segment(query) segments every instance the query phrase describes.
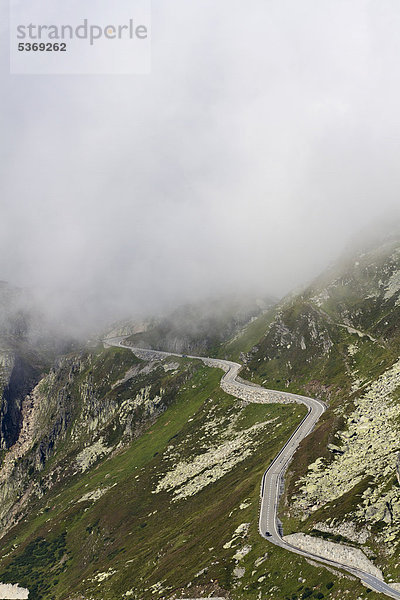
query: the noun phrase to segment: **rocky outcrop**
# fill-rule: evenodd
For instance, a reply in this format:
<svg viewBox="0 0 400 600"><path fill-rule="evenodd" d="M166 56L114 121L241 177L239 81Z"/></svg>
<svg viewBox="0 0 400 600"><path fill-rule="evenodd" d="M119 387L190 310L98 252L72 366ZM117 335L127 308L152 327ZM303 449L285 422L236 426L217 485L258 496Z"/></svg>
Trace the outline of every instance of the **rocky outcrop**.
<svg viewBox="0 0 400 600"><path fill-rule="evenodd" d="M172 469L166 473L158 483L157 488L151 493L158 493L163 490L173 491L174 496L173 500L177 501L195 495L203 489L221 478L238 464L248 458L255 450L260 443L256 436L276 419L258 423L247 429L239 432L235 430L236 416L223 431L223 441L218 445L213 445L205 452L195 456L193 460L177 462Z"/></svg>
<svg viewBox="0 0 400 600"><path fill-rule="evenodd" d="M309 466L307 475L302 480L299 492L293 505L304 515L308 515L327 503L339 498L367 477L373 478L371 485L363 494L364 521L375 522L383 517L382 511L374 510L373 505L378 504L381 493L388 494L387 483L396 473L399 432L400 405L393 401L393 395L400 386L400 361L398 361L371 385L363 397L356 401L356 409L348 416L346 429L339 433L340 443L334 453L333 460L327 464L326 460L319 458ZM397 503L399 495L397 487L392 490ZM381 486L382 492L373 493L377 484ZM399 515L400 506L394 511ZM385 500L382 507L386 506Z"/></svg>
<svg viewBox="0 0 400 600"><path fill-rule="evenodd" d="M23 401L39 380L40 376L39 372L23 358L10 352L3 353L2 359L2 369L3 389L0 407L0 448L7 449L14 445L18 438L22 424L22 407Z"/></svg>
<svg viewBox="0 0 400 600"><path fill-rule="evenodd" d="M29 591L27 589L19 587L18 585L4 584L0 583L0 599L9 600L24 600L28 599L29 595Z"/></svg>

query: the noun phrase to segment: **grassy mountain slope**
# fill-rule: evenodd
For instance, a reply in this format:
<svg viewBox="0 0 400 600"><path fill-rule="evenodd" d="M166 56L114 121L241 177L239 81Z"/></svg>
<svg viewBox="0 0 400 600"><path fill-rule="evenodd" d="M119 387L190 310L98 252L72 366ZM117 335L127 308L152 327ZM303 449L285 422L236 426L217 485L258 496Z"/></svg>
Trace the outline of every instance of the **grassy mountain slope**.
<svg viewBox="0 0 400 600"><path fill-rule="evenodd" d="M126 349L97 349L64 356L30 394L32 406L24 420L23 437L5 453L0 478L0 515L3 533L0 561L0 580L29 587L33 599L74 600L136 598L168 599L212 595L236 599L368 598L382 597L363 588L358 581L320 567L265 543L257 532L259 486L262 472L305 413L301 406L246 406L219 389L220 372L188 359L169 358L161 363L141 361ZM286 533L298 531L360 547L383 569L386 577L399 581L400 489L396 474L400 420L399 310L400 306L400 240L393 238L338 263L299 294L293 294L268 311L235 314L233 307L206 310L194 307L179 311L171 321L157 322L131 337L131 343L187 352L210 354L244 360L243 376L271 388L289 390L323 397L330 405L312 435L304 440L289 469L281 510Z"/></svg>
<svg viewBox="0 0 400 600"><path fill-rule="evenodd" d="M302 293L289 296L272 311L266 332L247 355L243 376L273 389L286 389L322 398L329 403L329 408L312 435L303 442L292 463L288 474L286 492L282 508L286 532L302 530L323 537L342 539L361 548L374 557L389 578L400 580L399 555L400 530L397 525L400 514L400 499L396 468L400 435L400 383L398 360L400 353L400 239L395 236L376 246L362 250L333 266Z"/></svg>
<svg viewBox="0 0 400 600"><path fill-rule="evenodd" d="M40 383L38 393L55 403L67 395L73 408L64 431L50 444L42 432L54 422L55 404L46 402L47 410L37 417L40 434L22 460L33 488L25 505L20 507L19 522L3 537L0 580L28 587L31 599L63 599L170 598L210 594L233 598L257 598L260 592L266 598L341 598L346 589L360 590L360 585L267 545L259 536L257 528L259 485L263 470L305 413L301 406L248 406L226 395L219 387L221 372L187 360L167 360L165 364L144 363L122 349L98 350L82 357L72 356ZM43 461L37 467L38 448L48 445ZM131 410L125 411L126 402L131 402Z"/></svg>

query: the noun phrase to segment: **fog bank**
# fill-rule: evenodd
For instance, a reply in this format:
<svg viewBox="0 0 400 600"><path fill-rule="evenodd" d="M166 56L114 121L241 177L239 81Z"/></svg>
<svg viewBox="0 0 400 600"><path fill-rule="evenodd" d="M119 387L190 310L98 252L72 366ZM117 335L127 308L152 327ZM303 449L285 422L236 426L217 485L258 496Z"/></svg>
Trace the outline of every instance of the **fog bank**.
<svg viewBox="0 0 400 600"><path fill-rule="evenodd" d="M157 310L190 300L244 289L247 293L281 295L316 274L342 250L359 230L399 207L400 120L399 115L400 5L396 1L253 0L251 8L236 0L173 1L153 4L152 25L153 63L151 76L11 76L8 72L7 43L4 21L2 26L1 111L0 278L39 290L43 307L52 315L96 321ZM1 12L4 17L8 6L3 2Z"/></svg>

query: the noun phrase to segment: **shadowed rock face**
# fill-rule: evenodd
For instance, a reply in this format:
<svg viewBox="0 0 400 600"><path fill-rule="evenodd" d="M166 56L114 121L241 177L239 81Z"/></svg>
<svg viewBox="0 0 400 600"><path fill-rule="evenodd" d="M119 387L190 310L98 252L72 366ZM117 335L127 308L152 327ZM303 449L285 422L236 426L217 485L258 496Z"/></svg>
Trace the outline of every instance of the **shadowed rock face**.
<svg viewBox="0 0 400 600"><path fill-rule="evenodd" d="M22 421L22 415L21 411L23 399L33 388L38 382L40 378L40 373L25 360L17 356L14 359L14 363L8 383L4 389L1 401L0 418L0 447L3 449L8 449L17 441L21 427Z"/></svg>
<svg viewBox="0 0 400 600"><path fill-rule="evenodd" d="M256 301L243 298L226 298L218 298L208 302L201 302L182 306L160 320L155 320L146 325L145 330L132 334L129 339L133 346L173 352L206 355L214 352L223 343L235 336L242 328L266 309L274 304L274 300L270 298Z"/></svg>

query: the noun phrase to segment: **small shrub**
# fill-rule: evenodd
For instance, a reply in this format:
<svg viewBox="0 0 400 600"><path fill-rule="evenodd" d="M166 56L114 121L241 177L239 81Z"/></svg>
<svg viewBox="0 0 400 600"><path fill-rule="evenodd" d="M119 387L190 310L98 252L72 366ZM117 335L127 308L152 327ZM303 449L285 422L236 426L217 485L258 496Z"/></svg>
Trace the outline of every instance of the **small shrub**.
<svg viewBox="0 0 400 600"><path fill-rule="evenodd" d="M329 589L331 589L334 585L334 583L333 582L329 582L326 584L326 588Z"/></svg>

